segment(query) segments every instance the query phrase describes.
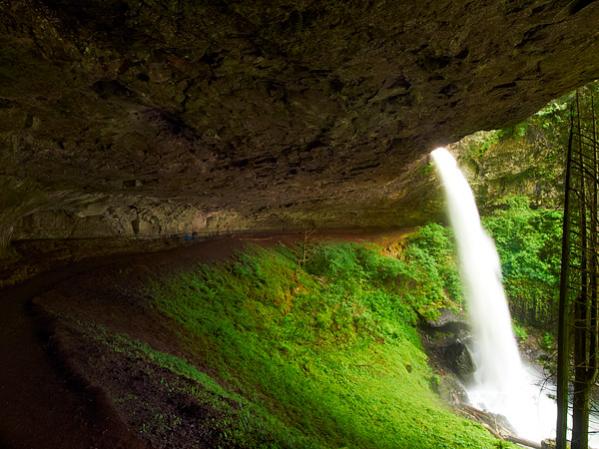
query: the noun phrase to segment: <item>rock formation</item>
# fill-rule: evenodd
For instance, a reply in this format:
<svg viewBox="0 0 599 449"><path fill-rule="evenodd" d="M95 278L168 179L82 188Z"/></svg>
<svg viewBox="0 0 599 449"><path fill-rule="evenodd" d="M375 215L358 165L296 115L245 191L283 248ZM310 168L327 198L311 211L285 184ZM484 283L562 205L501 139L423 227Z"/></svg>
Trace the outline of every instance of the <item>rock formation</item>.
<svg viewBox="0 0 599 449"><path fill-rule="evenodd" d="M599 3L587 0L449 1L365 1L345 2L298 0L219 1L115 0L0 0L0 225L4 238L112 236L154 236L195 232L200 234L252 229L415 225L431 212L426 154L436 145L452 142L473 131L492 128L524 118L553 98L599 76Z"/></svg>

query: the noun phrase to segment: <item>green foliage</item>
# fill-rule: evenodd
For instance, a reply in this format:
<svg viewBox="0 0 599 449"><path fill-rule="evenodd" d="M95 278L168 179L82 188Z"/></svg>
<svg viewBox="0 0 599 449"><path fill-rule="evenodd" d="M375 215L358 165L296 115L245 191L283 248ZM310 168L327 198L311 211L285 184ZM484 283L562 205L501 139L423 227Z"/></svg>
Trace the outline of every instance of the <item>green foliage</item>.
<svg viewBox="0 0 599 449"><path fill-rule="evenodd" d="M404 259L409 269L409 273L414 282L406 293L417 311L427 318L434 318L441 308L457 309L463 300L455 247L451 230L438 224L432 223L420 228L408 241L408 245L404 253Z"/></svg>
<svg viewBox="0 0 599 449"><path fill-rule="evenodd" d="M570 106L574 95L571 94L551 102L539 112L520 123L497 131L480 132L465 139L459 146L461 161L470 167L470 182L477 197L477 201L483 213L491 209L493 204L505 196L522 195L528 196L529 202L537 207L550 208L560 208L563 201L563 180L565 149L567 142ZM496 137L492 141L489 136Z"/></svg>
<svg viewBox="0 0 599 449"><path fill-rule="evenodd" d="M497 131L491 131L486 134L484 139L478 145L470 147L470 149L473 153L472 156L476 158L483 157L485 153L489 150L490 147L498 142L501 137L501 132Z"/></svg>
<svg viewBox="0 0 599 449"><path fill-rule="evenodd" d="M466 148L461 157L465 162L475 167L479 167L483 158L490 148L498 143L502 135L501 131L490 131L486 132L481 132L478 138L468 143Z"/></svg>
<svg viewBox="0 0 599 449"><path fill-rule="evenodd" d="M538 119L543 123L542 128L548 128L552 125L551 120L561 117L568 111L569 104L574 97L573 92L563 97L550 102L533 116L536 119Z"/></svg>
<svg viewBox="0 0 599 449"><path fill-rule="evenodd" d="M550 326L555 321L559 287L560 251L556 242L561 242L561 212L548 209L534 209L529 206L529 198L522 196L503 197L495 203L493 212L483 218L483 223L495 241L501 261L504 287L513 312L520 321L529 325L544 327ZM450 229L437 224L429 224L419 229L409 240L403 256L405 267L403 274L410 286L405 292L405 296L418 313L428 318L434 318L441 307L456 308L463 304L463 300L455 247Z"/></svg>
<svg viewBox="0 0 599 449"><path fill-rule="evenodd" d="M466 139L461 149L464 161L470 165L470 179L483 215L488 215L484 223L495 239L499 250L506 290L511 303L512 311L525 323L546 327L555 320L557 299L562 215L557 211L563 208L563 185L566 149L569 130L571 108L576 102L575 91L549 103L537 113L517 125L492 133L483 132ZM599 82L594 82L578 90L583 112L580 117L583 130L591 128L591 115L585 107L591 95L599 98Z"/></svg>
<svg viewBox="0 0 599 449"><path fill-rule="evenodd" d="M546 332L545 332L542 337L540 341L540 345L542 349L548 352L550 352L554 350L555 346L555 338L552 333Z"/></svg>
<svg viewBox="0 0 599 449"><path fill-rule="evenodd" d="M494 238L501 261L504 285L512 309L521 321L531 325L549 324L555 316L559 287L560 253L557 243L561 241L561 229L562 213L553 210L529 208L527 197L510 197L504 199L500 205L491 215L483 219L484 224Z"/></svg>
<svg viewBox="0 0 599 449"><path fill-rule="evenodd" d="M87 325L80 326L85 335L94 339L96 344L105 345L122 357L132 362L132 366L144 366L144 374L153 377L160 377L156 382L169 392L169 396L181 398L191 396L219 418L207 421L211 427L207 430L219 436L219 447L237 447L268 449L305 447L312 448L321 447L303 436L300 431L285 425L258 404L250 402L235 392L227 390L214 379L181 357L159 351L140 341L132 339L126 335L112 333L102 326ZM160 408L155 408L149 419L143 422L139 431L143 434L151 434L152 438L162 434L179 431L186 432L182 427L186 424L180 417ZM144 401L145 397L137 395L135 388L124 397L112 398L117 402ZM164 376L165 370L177 376ZM273 439L279 443L272 444Z"/></svg>
<svg viewBox="0 0 599 449"><path fill-rule="evenodd" d="M546 209L534 209L529 206L529 198L521 196L504 197L496 202L492 213L483 218L483 223L495 241L501 261L504 287L513 312L521 322L538 327L546 327L555 321L559 287L560 251L556 242L561 241L562 212ZM429 224L419 229L409 240L403 256L405 264L404 276L410 286L405 292L405 296L418 313L428 318L434 318L441 307L456 308L463 304L463 300L455 247L450 229L437 224Z"/></svg>
<svg viewBox="0 0 599 449"><path fill-rule="evenodd" d="M495 143L500 140L511 138L522 138L526 136L529 124L526 120L525 122L521 122L511 126L502 129L498 131L497 136L498 134L498 139Z"/></svg>
<svg viewBox="0 0 599 449"><path fill-rule="evenodd" d="M445 409L430 387L436 380L429 367L415 327L417 308L431 312L438 304L450 301L444 289L453 286L442 278L446 267L437 266L430 258L437 250L448 257L450 240L443 228L432 226L413 238L413 252L403 260L381 256L375 249L351 244L317 246L310 251L310 256L304 265L299 263L300 255L287 248L269 249L253 248L239 256L237 262L214 266L203 266L156 281L150 288L156 310L174 320L181 327L182 339L192 342L188 348L217 373L218 385L224 385L253 411L252 416L269 429L261 434L270 434L270 447L290 447L285 435L293 436L291 447L402 448L490 448L496 441L478 425L458 417ZM214 389L213 385L186 365L153 355L155 360ZM241 439L238 447L259 447L257 440L248 446ZM431 291L425 284L431 279L438 283ZM437 270L432 276L424 273L432 266Z"/></svg>
<svg viewBox="0 0 599 449"><path fill-rule="evenodd" d="M520 342L525 341L528 339L528 333L524 327L516 323L513 323L512 327L513 327L514 334L516 337Z"/></svg>
<svg viewBox="0 0 599 449"><path fill-rule="evenodd" d="M434 166L432 162L428 162L420 167L420 170L423 176L428 176L432 175L435 171Z"/></svg>

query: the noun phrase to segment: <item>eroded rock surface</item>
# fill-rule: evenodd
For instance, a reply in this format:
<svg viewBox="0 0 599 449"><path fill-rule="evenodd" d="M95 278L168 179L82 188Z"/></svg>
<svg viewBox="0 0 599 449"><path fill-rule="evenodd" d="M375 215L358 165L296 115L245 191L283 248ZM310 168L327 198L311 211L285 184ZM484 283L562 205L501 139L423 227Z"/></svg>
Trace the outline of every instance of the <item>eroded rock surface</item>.
<svg viewBox="0 0 599 449"><path fill-rule="evenodd" d="M16 237L64 237L94 235L153 236L179 232L211 233L230 230L407 225L417 223L435 211L425 156L435 145L451 142L467 134L522 119L558 95L599 76L599 3L587 0L451 1L243 1L89 0L0 0L0 178L4 216L0 224ZM14 188L26 180L29 189Z"/></svg>
<svg viewBox="0 0 599 449"><path fill-rule="evenodd" d="M449 370L463 382L467 384L471 379L474 370L474 366L468 346L471 338L470 326L464 316L458 316L455 312L448 310L442 310L440 316L435 320L431 320L421 319L422 339L428 352L439 371Z"/></svg>

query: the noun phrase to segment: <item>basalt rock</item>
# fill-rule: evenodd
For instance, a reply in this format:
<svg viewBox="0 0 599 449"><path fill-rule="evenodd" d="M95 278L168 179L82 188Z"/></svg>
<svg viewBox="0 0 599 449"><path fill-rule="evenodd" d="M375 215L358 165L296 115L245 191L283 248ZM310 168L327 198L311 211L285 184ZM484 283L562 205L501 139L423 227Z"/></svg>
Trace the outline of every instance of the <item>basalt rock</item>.
<svg viewBox="0 0 599 449"><path fill-rule="evenodd" d="M474 365L468 347L468 343L470 339L470 331L469 326L465 319L448 310L444 310L436 320L423 320L421 323L421 328L423 332L423 341L434 362L438 365L437 368L443 371L448 370L455 375L463 382L468 383L474 371Z"/></svg>
<svg viewBox="0 0 599 449"><path fill-rule="evenodd" d="M463 381L467 383L471 380L474 369L474 365L469 351L467 347L467 341L457 339L443 349L443 356L449 369L453 372Z"/></svg>
<svg viewBox="0 0 599 449"><path fill-rule="evenodd" d="M436 190L430 187L425 155L436 145L448 143L474 131L496 127L526 117L554 97L599 76L599 3L579 0L459 1L262 1L0 0L0 205L7 205L0 232L5 237L154 236L180 232L212 233L246 229L394 226L417 224L437 212Z"/></svg>

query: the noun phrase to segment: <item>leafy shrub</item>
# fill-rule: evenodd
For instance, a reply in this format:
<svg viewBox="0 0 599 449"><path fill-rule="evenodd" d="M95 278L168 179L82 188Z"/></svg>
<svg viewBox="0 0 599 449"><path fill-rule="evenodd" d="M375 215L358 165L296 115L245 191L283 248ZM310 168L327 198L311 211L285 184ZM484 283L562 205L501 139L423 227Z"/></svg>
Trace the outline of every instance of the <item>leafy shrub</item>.
<svg viewBox="0 0 599 449"><path fill-rule="evenodd" d="M418 312L428 318L434 318L441 308L457 309L463 300L461 284L453 239L450 229L434 223L422 227L409 240L403 256L407 266L407 271L414 282L406 294L412 298L412 303Z"/></svg>
<svg viewBox="0 0 599 449"><path fill-rule="evenodd" d="M539 343L541 348L546 352L550 352L554 349L555 345L555 339L552 333L548 332L545 332L542 337Z"/></svg>
<svg viewBox="0 0 599 449"><path fill-rule="evenodd" d="M528 339L528 333L524 327L516 323L513 323L513 328L514 334L518 340L518 341L522 342Z"/></svg>

